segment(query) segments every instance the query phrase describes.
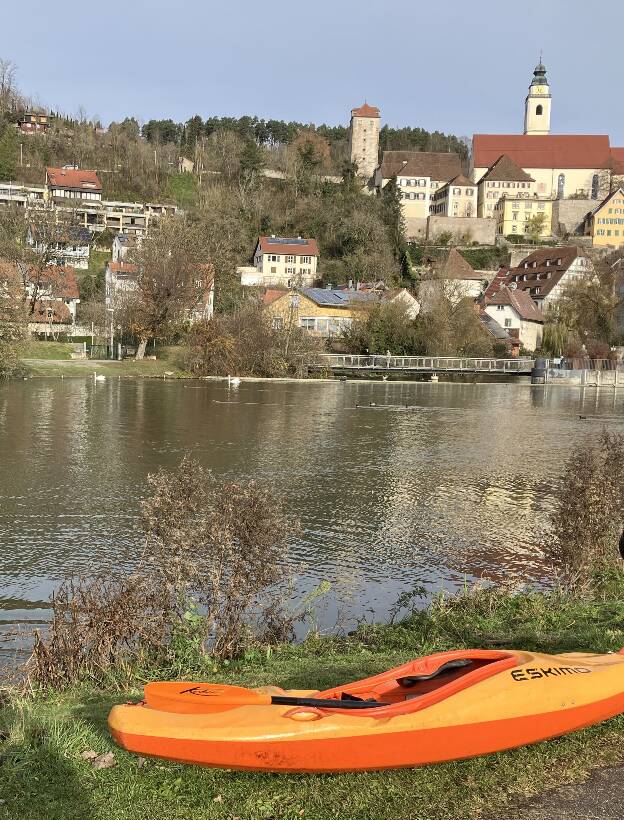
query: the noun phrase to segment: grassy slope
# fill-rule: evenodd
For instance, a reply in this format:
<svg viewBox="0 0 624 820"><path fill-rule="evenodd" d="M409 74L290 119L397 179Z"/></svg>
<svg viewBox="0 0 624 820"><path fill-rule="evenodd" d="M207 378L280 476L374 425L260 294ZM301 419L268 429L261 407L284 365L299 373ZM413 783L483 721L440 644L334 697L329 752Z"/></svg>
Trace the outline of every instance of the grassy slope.
<svg viewBox="0 0 624 820"><path fill-rule="evenodd" d="M27 702L16 700L4 711L0 797L7 801L0 808L0 818L64 820L87 817L111 820L207 820L238 817L242 820L266 818L351 818L429 820L475 817L503 811L511 800L580 778L592 767L624 761L624 716L558 740L483 758L410 770L334 775L277 775L210 770L158 761L140 762L136 757L115 748L106 731L106 715L111 705L140 693L140 680L134 683L117 692L84 687L65 694ZM269 655L258 652L231 666L186 669L186 675L255 685L270 682L286 687L327 686L376 672L417 655L454 646L513 645L556 652L577 649L608 651L624 645L624 596L620 584L604 600L572 601L554 596L482 594L414 616L400 625L365 629L347 640L313 639L298 647L284 646ZM113 749L117 765L109 770L95 771L79 755L88 748L100 753Z"/></svg>
<svg viewBox="0 0 624 820"><path fill-rule="evenodd" d="M23 351L24 358L31 359L43 359L52 361L67 360L71 360L71 353L75 348L75 344L61 342L29 340L24 346Z"/></svg>
<svg viewBox="0 0 624 820"><path fill-rule="evenodd" d="M157 348L157 360L145 359L139 362L132 359L125 359L120 362L114 361L93 361L85 359L78 359L69 361L71 344L47 342L29 342L25 352L24 363L31 377L77 377L92 376L94 372L104 375L108 378L124 377L158 377L170 372L175 377L189 376L183 369L181 359L182 353L180 348L175 347ZM153 353L150 347L148 355Z"/></svg>

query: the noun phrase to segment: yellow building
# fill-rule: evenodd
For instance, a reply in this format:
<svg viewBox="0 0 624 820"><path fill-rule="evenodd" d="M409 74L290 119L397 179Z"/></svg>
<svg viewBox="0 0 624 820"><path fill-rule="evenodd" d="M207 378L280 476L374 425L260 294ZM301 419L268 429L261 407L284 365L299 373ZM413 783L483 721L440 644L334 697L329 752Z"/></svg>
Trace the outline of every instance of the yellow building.
<svg viewBox="0 0 624 820"><path fill-rule="evenodd" d="M552 198L538 197L527 199L519 199L515 197L508 197L505 193L496 203L493 214L496 221L496 231L498 236L521 235L531 235L536 218L543 217L539 237L549 237L552 233Z"/></svg>
<svg viewBox="0 0 624 820"><path fill-rule="evenodd" d="M362 289L345 288L341 289L306 288L300 291L290 290L269 289L265 291L262 300L276 328L291 327L300 327L317 336L326 337L338 336L351 325L353 321L363 318L367 309L380 302L398 302L405 305L413 319L418 315L420 308L418 301L405 289L391 290L366 288Z"/></svg>
<svg viewBox="0 0 624 820"><path fill-rule="evenodd" d="M618 248L624 245L624 188L619 188L610 194L587 216L585 233L592 236L592 244L596 247L613 247Z"/></svg>
<svg viewBox="0 0 624 820"><path fill-rule="evenodd" d="M535 180L507 156L503 155L497 159L480 180L478 186L477 209L477 216L483 218L493 218L496 204L503 195L509 198L528 198L536 195L535 186Z"/></svg>
<svg viewBox="0 0 624 820"><path fill-rule="evenodd" d="M477 205L477 186L461 173L433 193L430 211L432 215L462 218L476 217Z"/></svg>

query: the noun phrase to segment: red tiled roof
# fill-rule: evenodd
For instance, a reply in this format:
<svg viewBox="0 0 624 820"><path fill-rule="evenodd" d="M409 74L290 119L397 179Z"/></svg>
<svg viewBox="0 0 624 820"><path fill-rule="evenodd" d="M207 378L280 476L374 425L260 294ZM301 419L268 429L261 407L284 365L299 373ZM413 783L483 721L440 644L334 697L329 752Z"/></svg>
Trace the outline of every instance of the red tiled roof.
<svg viewBox="0 0 624 820"><path fill-rule="evenodd" d="M484 275L474 270L470 264L459 252L456 248L452 248L447 257L443 262L434 263L433 267L439 274L444 279L469 281L474 280L480 281L486 279Z"/></svg>
<svg viewBox="0 0 624 820"><path fill-rule="evenodd" d="M505 276L503 268L485 293L485 301L491 300L504 285L509 285L513 282L519 291L534 291L538 286L540 299L548 295L553 288L559 283L574 261L579 257L587 257L585 251L577 246L566 246L538 250L521 260L518 266L509 270Z"/></svg>
<svg viewBox="0 0 624 820"><path fill-rule="evenodd" d="M397 175L405 176L428 177L432 180L446 182L456 177L462 173L460 156L455 153L404 151L384 151L382 159L381 170L382 178L389 179Z"/></svg>
<svg viewBox="0 0 624 820"><path fill-rule="evenodd" d="M266 289L263 293L261 297L261 301L264 306L268 306L269 305L290 291L283 289Z"/></svg>
<svg viewBox="0 0 624 820"><path fill-rule="evenodd" d="M279 237L261 236L258 241L258 243L263 254L269 253L279 255L296 255L319 256L319 252L316 239L283 238Z"/></svg>
<svg viewBox="0 0 624 820"><path fill-rule="evenodd" d="M379 108L364 103L363 105L358 108L354 108L351 112L352 116L359 117L373 117L377 118L380 117L380 112Z"/></svg>
<svg viewBox="0 0 624 820"><path fill-rule="evenodd" d="M101 192L102 186L100 181L95 171L91 170L56 168L46 167L46 181L52 187L74 189L74 190L97 191Z"/></svg>
<svg viewBox="0 0 624 820"><path fill-rule="evenodd" d="M624 174L624 147L611 147L612 163L612 169L615 173L620 174Z"/></svg>
<svg viewBox="0 0 624 820"><path fill-rule="evenodd" d="M134 274L138 272L138 266L135 264L123 262L113 262L108 262L108 267L113 273L120 274Z"/></svg>
<svg viewBox="0 0 624 820"><path fill-rule="evenodd" d="M528 321L543 322L544 318L542 311L537 308L529 292L525 290L521 290L504 285L499 289L497 293L490 298L484 300L484 305L507 305L513 307L521 318Z"/></svg>
<svg viewBox="0 0 624 820"><path fill-rule="evenodd" d="M534 179L505 154L495 161L481 179L480 182L485 180L490 181L525 181L534 182Z"/></svg>
<svg viewBox="0 0 624 820"><path fill-rule="evenodd" d="M504 153L514 162L523 169L530 168L576 168L589 169L610 168L612 160L612 155L608 135L502 135L476 134L473 138L473 162L475 168L489 168Z"/></svg>
<svg viewBox="0 0 624 820"><path fill-rule="evenodd" d="M52 295L60 299L79 299L79 291L74 269L72 267L48 266L39 276L40 289L50 289ZM33 283L37 280L38 272L32 267L28 269L27 278Z"/></svg>
<svg viewBox="0 0 624 820"><path fill-rule="evenodd" d="M45 300L36 300L34 307L34 312L28 315L28 322L48 324L51 322L54 324L72 324L72 319L71 312L66 304L59 300L55 299ZM51 309L52 315L47 315Z"/></svg>
<svg viewBox="0 0 624 820"><path fill-rule="evenodd" d="M460 186L468 186L475 187L476 183L469 179L463 174L459 174L448 182L445 187L453 185Z"/></svg>

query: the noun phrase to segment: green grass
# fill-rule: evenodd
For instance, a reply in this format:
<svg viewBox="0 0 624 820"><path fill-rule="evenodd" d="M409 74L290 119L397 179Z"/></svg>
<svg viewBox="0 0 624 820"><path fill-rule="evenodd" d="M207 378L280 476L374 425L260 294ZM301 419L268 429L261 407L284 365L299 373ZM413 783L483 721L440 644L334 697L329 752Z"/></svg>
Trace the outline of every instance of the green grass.
<svg viewBox="0 0 624 820"><path fill-rule="evenodd" d="M187 173L172 174L168 177L165 196L174 200L176 204L183 209L187 209L197 205L199 200L199 191L196 177Z"/></svg>
<svg viewBox="0 0 624 820"><path fill-rule="evenodd" d="M190 376L183 368L181 348L175 346L156 348L157 360L147 359L136 361L132 358L119 361L94 361L86 359L70 359L69 351L74 348L71 344L48 342L29 342L25 350L23 362L30 377L61 377L66 378L91 376L95 373L104 375L108 378L126 377L162 377L167 373L172 378L181 378ZM147 355L153 355L151 347Z"/></svg>
<svg viewBox="0 0 624 820"><path fill-rule="evenodd" d="M25 345L22 352L23 358L28 359L63 360L71 360L71 351L75 350L75 344L62 342L29 340Z"/></svg>
<svg viewBox="0 0 624 820"><path fill-rule="evenodd" d="M11 696L0 720L2 762L0 772L0 819L93 820L205 820L237 817L241 820L360 818L364 820L455 820L508 813L516 800L568 782L580 781L591 768L624 761L624 716L557 740L477 759L407 770L331 775L280 775L212 770L161 761L145 761L114 747L106 728L106 717L112 704L140 696L140 684L155 674L144 672L117 688L83 685L69 692L27 699ZM396 625L361 628L352 638L311 638L300 646L283 645L270 652L258 649L230 665L215 666L210 659L199 659L180 675L255 685L271 682L285 687L328 686L380 671L415 656L450 647L498 645L561 651L569 649L607 651L624 645L624 582L617 576L606 591L578 598L564 594L478 592L433 605L428 612L416 613ZM98 753L114 751L117 766L97 772L79 755L90 748Z"/></svg>

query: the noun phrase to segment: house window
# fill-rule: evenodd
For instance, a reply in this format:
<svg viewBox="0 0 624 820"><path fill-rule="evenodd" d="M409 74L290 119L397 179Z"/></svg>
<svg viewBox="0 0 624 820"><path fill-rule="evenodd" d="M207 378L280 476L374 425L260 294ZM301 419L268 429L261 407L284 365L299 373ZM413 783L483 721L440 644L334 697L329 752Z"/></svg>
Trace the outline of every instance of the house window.
<svg viewBox="0 0 624 820"><path fill-rule="evenodd" d="M510 318L506 318L504 321L504 327L507 328L511 328L512 324L512 320Z"/></svg>
<svg viewBox="0 0 624 820"><path fill-rule="evenodd" d="M536 115L541 116L543 113L543 108L541 104L538 104L536 108Z"/></svg>
<svg viewBox="0 0 624 820"><path fill-rule="evenodd" d="M300 262L303 264L311 264L311 257L309 256L303 256L301 257L300 258ZM293 260L294 262L294 257Z"/></svg>
<svg viewBox="0 0 624 820"><path fill-rule="evenodd" d="M286 264L290 263L294 263L295 261L295 257L292 255L287 255L285 259Z"/></svg>
<svg viewBox="0 0 624 820"><path fill-rule="evenodd" d="M314 331L316 322L315 318L300 318L300 327L309 331Z"/></svg>
<svg viewBox="0 0 624 820"><path fill-rule="evenodd" d="M563 198L565 189L565 174L561 173L558 177L558 198Z"/></svg>
<svg viewBox="0 0 624 820"><path fill-rule="evenodd" d="M505 307L504 305L497 305L497 310L500 311L504 311Z"/></svg>
<svg viewBox="0 0 624 820"><path fill-rule="evenodd" d="M275 316L272 320L272 325L274 329L278 330L282 330L284 327L284 318L280 316Z"/></svg>

